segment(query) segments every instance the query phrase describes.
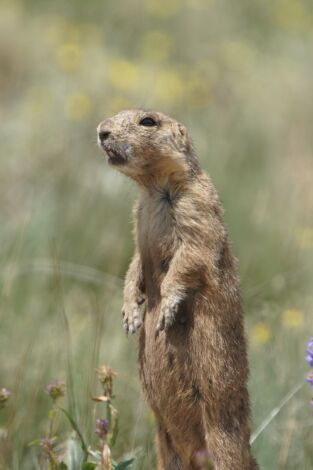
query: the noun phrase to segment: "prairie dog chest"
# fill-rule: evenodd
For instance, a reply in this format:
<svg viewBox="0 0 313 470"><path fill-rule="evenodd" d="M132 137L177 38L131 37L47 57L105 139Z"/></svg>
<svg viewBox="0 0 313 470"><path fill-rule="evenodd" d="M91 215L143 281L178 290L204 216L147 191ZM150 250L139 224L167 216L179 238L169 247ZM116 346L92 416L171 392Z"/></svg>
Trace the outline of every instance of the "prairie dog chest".
<svg viewBox="0 0 313 470"><path fill-rule="evenodd" d="M137 216L137 232L139 249L143 257L158 258L171 257L174 249L176 235L175 224L174 208L170 199L167 194L158 194L143 198L140 200Z"/></svg>

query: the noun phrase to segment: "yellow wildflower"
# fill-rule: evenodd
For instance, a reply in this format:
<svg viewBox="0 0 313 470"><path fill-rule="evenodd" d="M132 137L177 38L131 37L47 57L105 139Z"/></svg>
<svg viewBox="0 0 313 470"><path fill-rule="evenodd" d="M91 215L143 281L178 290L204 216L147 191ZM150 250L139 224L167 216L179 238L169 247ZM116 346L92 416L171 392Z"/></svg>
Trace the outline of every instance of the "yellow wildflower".
<svg viewBox="0 0 313 470"><path fill-rule="evenodd" d="M277 0L274 2L272 2L272 16L273 20L276 24L284 29L290 30L294 29L301 30L308 30L312 28L313 24L313 17L307 9L304 4L304 3L299 0Z"/></svg>
<svg viewBox="0 0 313 470"><path fill-rule="evenodd" d="M91 102L90 98L86 95L78 92L79 93L74 93L68 96L67 100L65 104L65 113L68 119L75 121L79 121L83 120L90 114L91 108Z"/></svg>
<svg viewBox="0 0 313 470"><path fill-rule="evenodd" d="M123 96L119 95L115 95L106 102L104 104L103 109L104 115L113 115L120 111L124 109L127 109L132 107L130 100Z"/></svg>
<svg viewBox="0 0 313 470"><path fill-rule="evenodd" d="M55 56L57 64L66 72L74 72L80 67L82 59L82 50L78 43L66 43L56 48Z"/></svg>
<svg viewBox="0 0 313 470"><path fill-rule="evenodd" d="M185 91L188 104L194 107L203 107L207 106L211 99L213 83L209 78L197 72L193 72L189 77L187 76L185 85L186 89Z"/></svg>
<svg viewBox="0 0 313 470"><path fill-rule="evenodd" d="M269 342L271 340L272 336L272 332L270 328L266 323L262 322L260 322L253 326L252 330L251 331L251 338L252 342L258 345L265 344Z"/></svg>
<svg viewBox="0 0 313 470"><path fill-rule="evenodd" d="M155 94L156 100L159 100L160 102L170 104L179 102L183 98L184 94L184 83L182 79L178 73L172 70L164 70L159 73L156 78L155 87Z"/></svg>
<svg viewBox="0 0 313 470"><path fill-rule="evenodd" d="M128 91L132 89L138 85L139 75L139 71L137 66L133 63L126 60L115 60L110 63L108 73L108 77L111 83L117 88L123 91Z"/></svg>
<svg viewBox="0 0 313 470"><path fill-rule="evenodd" d="M296 242L300 249L312 249L313 247L313 228L311 227L303 227L296 232Z"/></svg>
<svg viewBox="0 0 313 470"><path fill-rule="evenodd" d="M181 7L182 5L182 0L145 0L145 6L149 12L155 16L160 17L170 17L176 14Z"/></svg>
<svg viewBox="0 0 313 470"><path fill-rule="evenodd" d="M154 31L149 31L143 35L141 42L142 46L142 54L144 58L152 61L153 62L161 62L167 59L171 52L173 45L173 41L170 35L163 31L153 30Z"/></svg>
<svg viewBox="0 0 313 470"><path fill-rule="evenodd" d="M228 41L221 45L221 54L226 64L232 68L233 70L241 72L243 70L244 70L252 64L255 58L256 52L254 48L250 45L241 41L236 40L234 41Z"/></svg>
<svg viewBox="0 0 313 470"><path fill-rule="evenodd" d="M294 328L298 327L302 325L304 321L304 315L302 311L297 309L286 309L282 314L282 322L285 327L290 328Z"/></svg>

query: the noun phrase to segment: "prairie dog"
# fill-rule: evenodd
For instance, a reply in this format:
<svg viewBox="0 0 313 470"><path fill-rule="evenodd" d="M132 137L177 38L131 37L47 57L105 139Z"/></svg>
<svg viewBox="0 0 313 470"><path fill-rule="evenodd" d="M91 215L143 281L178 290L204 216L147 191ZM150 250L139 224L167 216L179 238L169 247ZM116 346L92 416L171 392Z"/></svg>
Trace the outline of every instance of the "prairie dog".
<svg viewBox="0 0 313 470"><path fill-rule="evenodd" d="M99 146L106 152L110 165L136 181L140 189L140 195L134 209L135 231L135 252L126 276L124 291L123 322L126 333L134 333L139 329L139 367L142 386L158 423L158 470L188 470L201 468L198 457L200 453L208 452L216 470L250 470L259 468L250 451L250 408L247 387L248 368L241 301L238 275L223 221L223 211L216 191L211 181L201 168L193 150L186 128L175 120L159 112L135 109L123 111L100 123L97 130ZM139 306L145 302L143 319Z"/></svg>

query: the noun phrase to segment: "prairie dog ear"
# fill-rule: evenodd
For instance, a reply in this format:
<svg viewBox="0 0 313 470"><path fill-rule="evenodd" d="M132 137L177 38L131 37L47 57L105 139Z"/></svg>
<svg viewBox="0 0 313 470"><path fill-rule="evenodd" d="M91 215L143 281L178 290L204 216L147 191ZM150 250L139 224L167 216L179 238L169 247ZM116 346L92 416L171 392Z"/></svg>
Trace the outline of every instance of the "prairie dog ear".
<svg viewBox="0 0 313 470"><path fill-rule="evenodd" d="M185 152L186 152L189 150L190 146L190 142L188 132L185 126L180 123L177 124L178 130L178 134L179 150Z"/></svg>

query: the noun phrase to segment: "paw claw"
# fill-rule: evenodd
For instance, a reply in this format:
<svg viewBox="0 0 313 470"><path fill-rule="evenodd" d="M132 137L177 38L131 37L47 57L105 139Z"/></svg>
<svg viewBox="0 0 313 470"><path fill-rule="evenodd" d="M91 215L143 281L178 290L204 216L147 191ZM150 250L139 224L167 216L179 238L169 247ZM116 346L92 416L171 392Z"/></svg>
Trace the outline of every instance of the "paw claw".
<svg viewBox="0 0 313 470"><path fill-rule="evenodd" d="M135 329L139 329L142 325L142 321L139 319L135 318L134 321L134 323Z"/></svg>
<svg viewBox="0 0 313 470"><path fill-rule="evenodd" d="M124 307L122 311L123 315L123 326L126 333L134 334L142 325L141 314L141 313L137 303L134 307L133 305L130 309Z"/></svg>
<svg viewBox="0 0 313 470"><path fill-rule="evenodd" d="M171 299L164 299L162 304L161 307L161 311L159 319L156 330L156 337L157 337L160 331L164 330L166 331L174 324L178 310L180 299L179 297L175 297Z"/></svg>

